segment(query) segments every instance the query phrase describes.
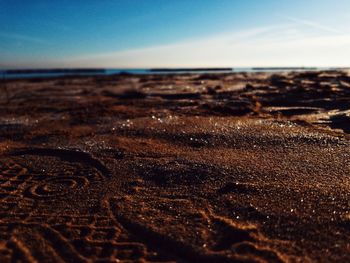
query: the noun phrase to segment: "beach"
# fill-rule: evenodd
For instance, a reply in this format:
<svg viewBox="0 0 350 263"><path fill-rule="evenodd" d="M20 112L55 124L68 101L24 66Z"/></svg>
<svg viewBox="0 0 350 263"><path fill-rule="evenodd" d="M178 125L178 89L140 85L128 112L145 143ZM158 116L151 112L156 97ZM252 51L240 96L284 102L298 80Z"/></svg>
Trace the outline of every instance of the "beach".
<svg viewBox="0 0 350 263"><path fill-rule="evenodd" d="M115 75L1 80L0 95L0 262L6 262L286 262L350 262L350 136L350 75L347 71L329 71L183 74Z"/></svg>

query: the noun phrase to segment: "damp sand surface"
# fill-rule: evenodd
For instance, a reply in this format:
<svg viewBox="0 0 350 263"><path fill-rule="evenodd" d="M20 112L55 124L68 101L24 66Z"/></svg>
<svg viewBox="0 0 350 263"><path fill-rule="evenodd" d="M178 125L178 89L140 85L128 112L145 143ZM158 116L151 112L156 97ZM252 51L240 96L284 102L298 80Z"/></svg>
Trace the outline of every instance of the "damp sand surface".
<svg viewBox="0 0 350 263"><path fill-rule="evenodd" d="M76 77L22 80L9 80L1 82L0 105L0 262L271 262L350 262L350 143L349 138L350 78L347 72L327 71L271 74L254 73L164 75L121 75L97 77Z"/></svg>

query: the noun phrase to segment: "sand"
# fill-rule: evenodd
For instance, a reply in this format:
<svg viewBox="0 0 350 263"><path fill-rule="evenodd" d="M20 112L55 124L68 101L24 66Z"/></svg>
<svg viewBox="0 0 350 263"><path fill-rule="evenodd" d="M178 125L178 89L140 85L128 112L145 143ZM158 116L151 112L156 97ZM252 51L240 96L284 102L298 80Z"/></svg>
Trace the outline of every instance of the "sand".
<svg viewBox="0 0 350 263"><path fill-rule="evenodd" d="M350 155L349 140L350 78L346 72L335 72L264 73L208 74L148 76L122 75L99 77L78 77L5 81L0 97L0 262L234 262L350 262Z"/></svg>

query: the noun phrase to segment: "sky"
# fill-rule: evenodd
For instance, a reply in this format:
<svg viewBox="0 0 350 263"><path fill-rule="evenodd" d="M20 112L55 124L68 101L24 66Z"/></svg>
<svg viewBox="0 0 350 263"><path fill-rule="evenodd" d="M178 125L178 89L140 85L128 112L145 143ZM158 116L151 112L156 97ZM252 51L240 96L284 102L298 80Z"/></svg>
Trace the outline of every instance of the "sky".
<svg viewBox="0 0 350 263"><path fill-rule="evenodd" d="M0 0L0 68L48 68L65 67L140 68L173 67L268 67L291 66L350 67L350 0L175 0L55 0Z"/></svg>

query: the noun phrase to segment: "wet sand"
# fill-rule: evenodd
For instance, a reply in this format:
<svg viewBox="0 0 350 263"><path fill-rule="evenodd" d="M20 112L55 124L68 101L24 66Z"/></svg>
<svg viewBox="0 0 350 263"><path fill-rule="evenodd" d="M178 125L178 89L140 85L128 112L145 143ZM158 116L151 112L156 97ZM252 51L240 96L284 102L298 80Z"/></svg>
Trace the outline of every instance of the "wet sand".
<svg viewBox="0 0 350 263"><path fill-rule="evenodd" d="M350 256L350 140L350 78L347 72L307 72L274 74L254 73L171 75L122 75L98 77L75 77L51 79L11 80L1 83L0 104L0 262L149 262L350 262Z"/></svg>

